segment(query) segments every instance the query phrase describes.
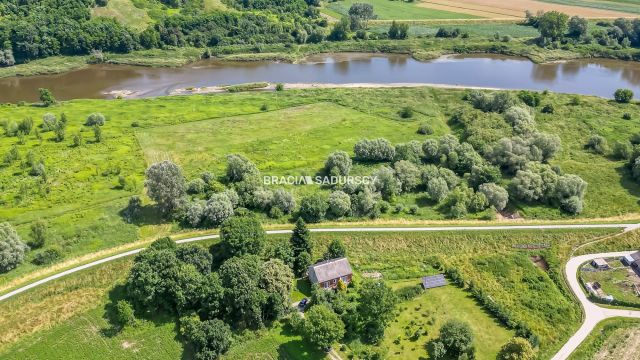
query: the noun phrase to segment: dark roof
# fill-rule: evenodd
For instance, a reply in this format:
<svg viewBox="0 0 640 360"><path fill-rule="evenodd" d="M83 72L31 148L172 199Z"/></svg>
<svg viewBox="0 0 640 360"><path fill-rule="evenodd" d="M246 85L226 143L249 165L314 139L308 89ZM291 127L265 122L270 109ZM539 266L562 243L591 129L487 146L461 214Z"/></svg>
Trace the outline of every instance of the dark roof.
<svg viewBox="0 0 640 360"><path fill-rule="evenodd" d="M335 279L352 274L352 270L347 258L343 258L333 259L321 262L313 265L308 268L308 274L309 278L312 283L320 283Z"/></svg>
<svg viewBox="0 0 640 360"><path fill-rule="evenodd" d="M428 289L447 285L447 282L443 274L437 274L439 275L427 276L422 278L422 284L424 289Z"/></svg>
<svg viewBox="0 0 640 360"><path fill-rule="evenodd" d="M633 253L630 255L634 260L635 261L640 260L640 251L636 251L638 252Z"/></svg>

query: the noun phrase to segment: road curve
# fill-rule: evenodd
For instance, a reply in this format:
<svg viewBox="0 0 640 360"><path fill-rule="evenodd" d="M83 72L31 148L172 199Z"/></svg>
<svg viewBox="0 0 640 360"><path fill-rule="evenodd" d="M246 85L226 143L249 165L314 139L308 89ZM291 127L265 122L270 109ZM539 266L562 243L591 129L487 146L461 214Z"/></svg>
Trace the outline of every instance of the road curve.
<svg viewBox="0 0 640 360"><path fill-rule="evenodd" d="M445 226L423 227L360 227L338 228L322 228L310 229L311 232L323 233L338 232L411 232L434 231L478 231L483 230L487 231L496 230L541 230L564 229L617 228L628 231L640 228L640 224L554 224L552 225L514 225L492 226ZM21 287L0 296L0 302L33 288L76 272L80 271L105 263L125 257L137 254L145 248L141 248L118 254L66 270ZM180 244L219 238L220 235L204 235L175 241ZM286 234L291 233L291 230L270 230L265 232L270 235L277 234Z"/></svg>
<svg viewBox="0 0 640 360"><path fill-rule="evenodd" d="M588 299L586 294L582 289L578 276L578 272L581 265L592 260L597 258L620 257L627 255L634 251L624 251L622 252L617 252L593 254L584 255L571 258L567 263L565 269L565 275L572 292L575 294L584 310L585 316L584 322L579 329L555 355L551 360L564 360L568 358L587 337L599 322L608 318L617 317L621 317L640 318L640 311L604 308L595 304Z"/></svg>

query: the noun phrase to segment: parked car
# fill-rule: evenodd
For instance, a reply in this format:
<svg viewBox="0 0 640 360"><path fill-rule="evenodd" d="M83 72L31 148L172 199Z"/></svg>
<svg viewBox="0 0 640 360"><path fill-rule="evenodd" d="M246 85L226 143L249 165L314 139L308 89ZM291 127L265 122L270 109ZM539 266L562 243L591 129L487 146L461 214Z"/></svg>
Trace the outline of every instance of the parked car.
<svg viewBox="0 0 640 360"><path fill-rule="evenodd" d="M304 298L299 302L298 306L300 309L304 309L308 303L310 301L306 298Z"/></svg>

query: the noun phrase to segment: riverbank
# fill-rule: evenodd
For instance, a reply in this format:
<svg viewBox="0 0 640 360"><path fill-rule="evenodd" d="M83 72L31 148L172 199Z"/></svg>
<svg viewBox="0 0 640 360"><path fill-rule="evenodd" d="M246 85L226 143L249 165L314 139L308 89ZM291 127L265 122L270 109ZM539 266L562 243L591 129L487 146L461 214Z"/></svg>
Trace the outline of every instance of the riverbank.
<svg viewBox="0 0 640 360"><path fill-rule="evenodd" d="M420 61L426 61L450 54L495 54L524 57L538 64L556 61L586 58L602 58L624 60L640 59L640 50L629 48L613 49L595 44L564 45L558 49L542 48L534 44L531 37L505 38L496 39L492 37L472 35L468 38L436 38L429 35L402 40L356 40L340 42L324 42L317 44L289 45L225 46L209 48L211 56L228 61L267 61L297 63L314 54L354 52L373 53L406 54ZM194 48L186 47L135 51L127 54L106 53L104 57L104 63L111 64L153 67L180 67L202 59L206 51L204 48ZM42 59L10 67L0 68L0 78L26 76L57 74L85 68L92 59L88 56L63 56Z"/></svg>

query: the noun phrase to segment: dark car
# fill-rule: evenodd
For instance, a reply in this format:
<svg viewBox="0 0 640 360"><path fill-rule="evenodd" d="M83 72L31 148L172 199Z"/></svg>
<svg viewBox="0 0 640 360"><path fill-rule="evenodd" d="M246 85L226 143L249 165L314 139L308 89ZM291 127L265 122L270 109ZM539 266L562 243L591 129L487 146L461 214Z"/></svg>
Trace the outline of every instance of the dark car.
<svg viewBox="0 0 640 360"><path fill-rule="evenodd" d="M308 303L310 301L306 298L304 298L299 302L298 306L300 309L304 309Z"/></svg>

